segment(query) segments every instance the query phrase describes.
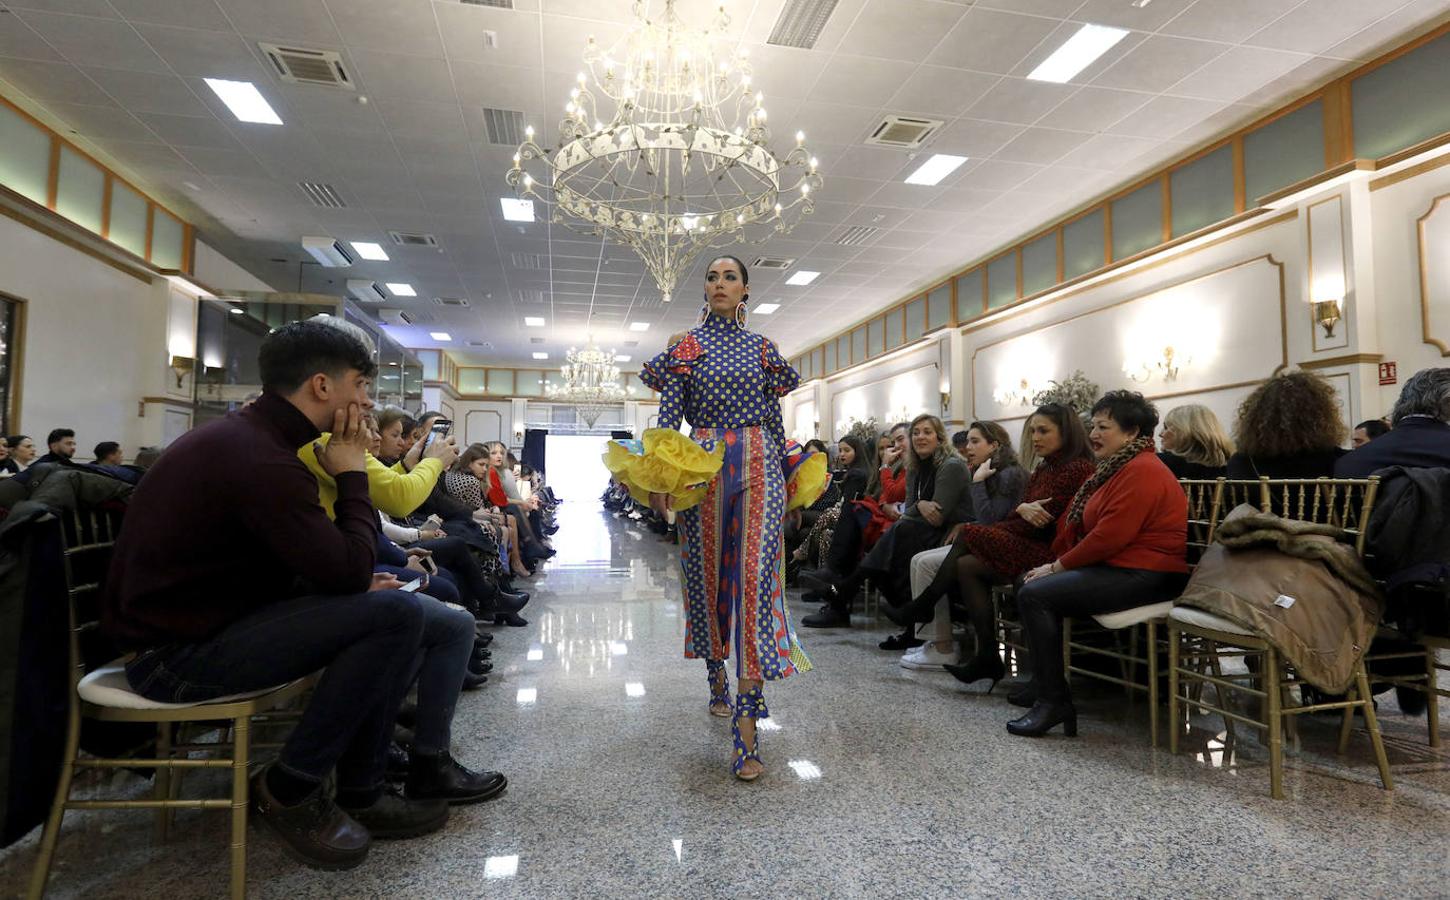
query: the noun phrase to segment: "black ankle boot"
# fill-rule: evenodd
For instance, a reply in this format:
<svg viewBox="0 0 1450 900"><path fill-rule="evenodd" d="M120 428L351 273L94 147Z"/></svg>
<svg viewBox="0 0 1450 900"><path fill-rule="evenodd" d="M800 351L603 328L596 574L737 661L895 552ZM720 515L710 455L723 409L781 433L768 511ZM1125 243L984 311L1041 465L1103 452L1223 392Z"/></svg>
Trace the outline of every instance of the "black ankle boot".
<svg viewBox="0 0 1450 900"><path fill-rule="evenodd" d="M958 680L968 684L985 679L991 679L988 694L994 689L998 681L1007 673L1001 658L994 653L990 654L974 656L964 664L958 665L948 664L943 667Z"/></svg>
<svg viewBox="0 0 1450 900"><path fill-rule="evenodd" d="M934 618L936 605L941 595L928 591L899 606L892 605L888 602L882 602L880 609L895 624L905 626L929 622Z"/></svg>
<svg viewBox="0 0 1450 900"><path fill-rule="evenodd" d="M457 763L448 752L435 755L414 754L405 789L406 796L411 800L445 800L450 805L461 805L490 799L503 792L507 785L507 779L498 772L474 772Z"/></svg>
<svg viewBox="0 0 1450 900"><path fill-rule="evenodd" d="M1075 709L1070 702L1055 703L1038 701L1026 715L1008 722L1006 726L1008 732L1014 735L1040 737L1059 724L1063 725L1065 737L1075 737L1077 733L1077 722Z"/></svg>
<svg viewBox="0 0 1450 900"><path fill-rule="evenodd" d="M1009 692L1007 699L1009 703L1016 706L1030 709L1037 704L1037 690L1034 682L1029 682Z"/></svg>

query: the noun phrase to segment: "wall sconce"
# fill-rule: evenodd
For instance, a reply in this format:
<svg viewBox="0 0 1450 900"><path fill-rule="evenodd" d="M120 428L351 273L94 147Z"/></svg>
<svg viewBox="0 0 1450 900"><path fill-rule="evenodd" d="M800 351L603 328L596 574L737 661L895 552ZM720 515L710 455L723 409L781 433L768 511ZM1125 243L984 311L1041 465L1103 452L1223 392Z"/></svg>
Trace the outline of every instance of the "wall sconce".
<svg viewBox="0 0 1450 900"><path fill-rule="evenodd" d="M1191 357L1181 359L1176 357L1175 347L1169 345L1164 347L1161 359L1151 362L1144 360L1135 364L1131 361L1125 364L1123 369L1125 376L1135 383L1145 383L1151 380L1156 373L1161 373L1165 382L1176 382L1181 366L1191 363Z"/></svg>
<svg viewBox="0 0 1450 900"><path fill-rule="evenodd" d="M195 360L190 357L174 355L170 357L170 367L176 377L176 388L182 389L185 375L192 372L195 366Z"/></svg>
<svg viewBox="0 0 1450 900"><path fill-rule="evenodd" d="M1031 405L1031 398L1036 392L1024 377L1016 389L998 388L993 394L993 398L999 405L1010 406L1016 403L1021 406L1026 407Z"/></svg>
<svg viewBox="0 0 1450 900"><path fill-rule="evenodd" d="M941 391L939 394L942 413L944 417L950 414L950 409L951 395L949 391Z"/></svg>
<svg viewBox="0 0 1450 900"><path fill-rule="evenodd" d="M1334 338L1334 327L1340 322L1342 317L1341 300L1337 299L1320 300L1313 303L1313 311L1314 321L1324 328L1326 338Z"/></svg>

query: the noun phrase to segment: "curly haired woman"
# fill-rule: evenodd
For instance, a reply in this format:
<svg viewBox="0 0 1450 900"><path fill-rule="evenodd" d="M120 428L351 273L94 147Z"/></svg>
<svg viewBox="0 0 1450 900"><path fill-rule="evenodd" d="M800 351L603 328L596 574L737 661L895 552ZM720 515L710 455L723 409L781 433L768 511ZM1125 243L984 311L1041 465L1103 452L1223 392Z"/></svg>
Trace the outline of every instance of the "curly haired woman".
<svg viewBox="0 0 1450 900"><path fill-rule="evenodd" d="M1346 451L1340 446L1347 434L1336 392L1326 380L1312 373L1295 370L1273 376L1253 391L1239 407L1234 437L1238 450L1228 461L1228 477L1232 479L1277 478L1313 478L1332 475L1335 463Z"/></svg>

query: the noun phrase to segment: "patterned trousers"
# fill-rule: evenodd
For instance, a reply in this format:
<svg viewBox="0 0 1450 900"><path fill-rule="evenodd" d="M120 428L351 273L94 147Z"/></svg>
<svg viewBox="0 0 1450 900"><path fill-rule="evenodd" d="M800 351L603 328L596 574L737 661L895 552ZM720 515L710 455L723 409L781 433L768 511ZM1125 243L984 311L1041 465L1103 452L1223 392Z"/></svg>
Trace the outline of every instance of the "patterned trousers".
<svg viewBox="0 0 1450 900"><path fill-rule="evenodd" d="M777 680L811 668L791 626L784 591L782 518L786 507L786 492L779 448L772 437L758 426L738 428L695 428L692 437L708 449L724 444L723 466L699 506L680 512L682 586L686 612L685 657L727 660L734 649L736 679Z"/></svg>

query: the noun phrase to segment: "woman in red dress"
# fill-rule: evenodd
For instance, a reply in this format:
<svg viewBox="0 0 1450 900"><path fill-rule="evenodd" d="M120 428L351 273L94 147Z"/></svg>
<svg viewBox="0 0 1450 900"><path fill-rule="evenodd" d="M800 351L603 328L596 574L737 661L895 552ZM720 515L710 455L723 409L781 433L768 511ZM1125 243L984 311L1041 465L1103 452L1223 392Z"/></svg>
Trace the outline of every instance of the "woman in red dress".
<svg viewBox="0 0 1450 900"><path fill-rule="evenodd" d="M953 550L926 591L911 603L929 609L955 583L967 608L976 637L976 656L958 665L946 665L946 669L966 684L989 677L994 685L1006 672L997 647L991 585L1010 581L1035 567L1051 561L1055 520L1064 513L1081 484L1092 475L1094 468L1083 422L1071 406L1048 404L1038 407L1029 420L1032 448L1040 463L1030 476L1021 505L1006 520L990 525L963 525Z"/></svg>

